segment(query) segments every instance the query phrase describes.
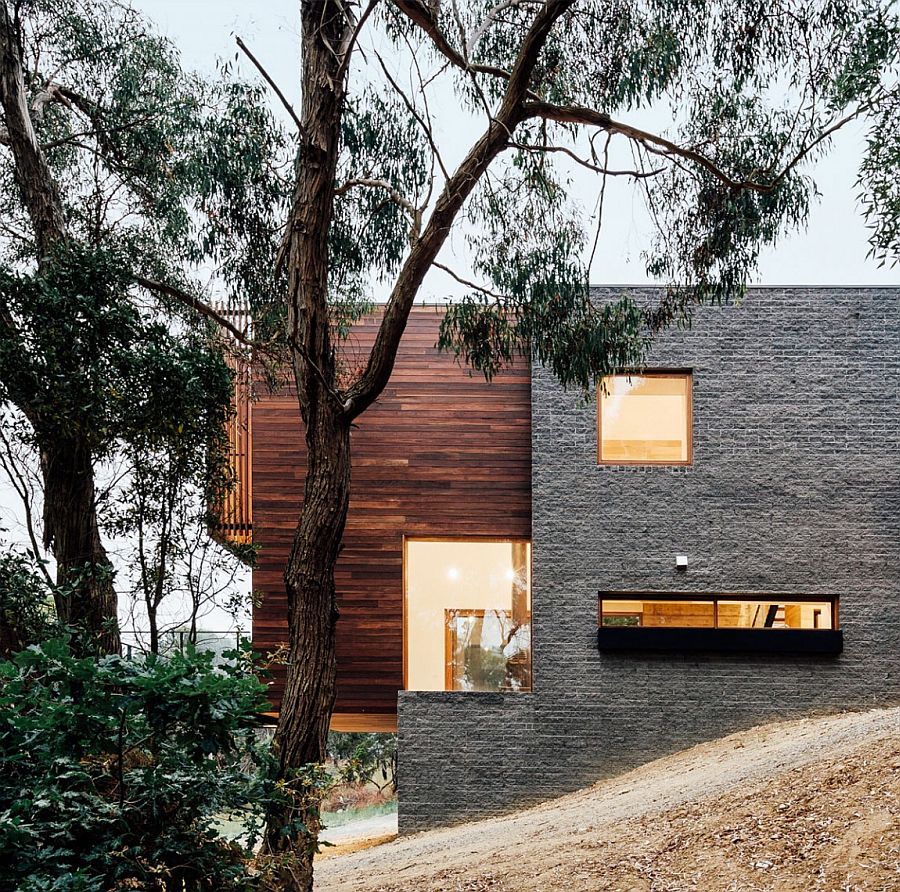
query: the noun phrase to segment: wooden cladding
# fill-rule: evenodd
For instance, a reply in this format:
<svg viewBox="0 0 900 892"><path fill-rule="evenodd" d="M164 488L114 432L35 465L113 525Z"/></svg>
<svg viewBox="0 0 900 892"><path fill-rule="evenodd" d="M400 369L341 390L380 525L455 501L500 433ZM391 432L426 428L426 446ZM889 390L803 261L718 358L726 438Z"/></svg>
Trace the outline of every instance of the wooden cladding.
<svg viewBox="0 0 900 892"><path fill-rule="evenodd" d="M229 466L231 485L220 503L213 511L219 521L213 533L221 539L234 544L250 544L253 539L252 504L252 369L249 363L242 358L229 355L228 361L234 372L234 386L233 411L226 422L229 448Z"/></svg>
<svg viewBox="0 0 900 892"><path fill-rule="evenodd" d="M381 730L395 722L397 693L403 686L403 542L406 537L531 539L531 453L530 370L524 359L489 384L435 349L441 315L438 307L416 307L410 317L390 383L378 401L358 421L351 434L353 463L349 515L335 577L341 614L337 631L338 689L334 727ZM253 619L254 646L264 651L276 650L287 641L286 600L282 577L302 501L305 470L305 444L296 398L290 387L276 393L259 391L253 407L253 539L260 549L253 587L262 597ZM363 363L377 331L379 317L370 317L355 326L346 345L344 363L350 373ZM284 666L275 666L269 690L276 710L283 690Z"/></svg>
<svg viewBox="0 0 900 892"><path fill-rule="evenodd" d="M228 419L228 436L229 458L233 485L225 495L219 514L219 536L238 545L247 545L253 541L253 408L251 398L252 390L250 378L250 368L245 364L235 370L234 393L234 414Z"/></svg>

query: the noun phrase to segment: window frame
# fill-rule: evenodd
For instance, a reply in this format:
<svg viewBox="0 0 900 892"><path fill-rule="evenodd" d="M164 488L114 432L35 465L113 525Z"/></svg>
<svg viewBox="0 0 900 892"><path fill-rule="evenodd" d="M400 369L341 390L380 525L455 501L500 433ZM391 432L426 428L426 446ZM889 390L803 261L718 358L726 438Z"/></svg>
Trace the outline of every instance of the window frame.
<svg viewBox="0 0 900 892"><path fill-rule="evenodd" d="M490 608L445 608L444 637L445 681L444 692L459 693L485 693L486 691L467 691L454 686L455 675L454 670L453 655L457 640L455 626L451 624L451 619L468 618L479 618L483 619L490 614L507 613ZM529 608L529 636L528 667L529 679L533 676L533 636L532 612ZM504 689L497 691L487 691L492 693L531 693L533 689L533 679L531 685L526 689L519 691ZM531 594L529 590L529 602Z"/></svg>
<svg viewBox="0 0 900 892"><path fill-rule="evenodd" d="M746 592L622 591L598 591L597 619L598 629L597 638L600 652L712 652L758 654L804 654L835 657L843 651L843 632L840 625L840 597L831 593ZM719 602L804 603L830 603L832 628L788 628L719 626L716 618L713 626L603 626L603 601L676 601L711 602L717 614ZM616 610L606 615L616 615Z"/></svg>
<svg viewBox="0 0 900 892"><path fill-rule="evenodd" d="M529 612L532 624L531 635L531 646L529 654L532 687L529 691L515 692L515 696L527 696L534 691L534 640L533 565L534 557L533 538L515 535L507 536L487 533L453 534L440 535L420 533L402 533L402 621L401 625L402 643L402 671L403 691L419 691L420 689L410 689L408 675L409 612L408 605L408 543L413 542L496 543L511 543L527 544L529 548ZM439 693L453 693L469 696L478 695L486 692L444 691Z"/></svg>
<svg viewBox="0 0 900 892"><path fill-rule="evenodd" d="M602 378L597 387L596 425L597 441L597 465L606 467L627 466L683 467L693 466L693 368L653 368L651 369L631 369L614 373L603 377L645 377L686 378L688 382L686 404L687 417L686 432L687 459L678 461L604 459L602 453L602 402L604 395L602 388Z"/></svg>

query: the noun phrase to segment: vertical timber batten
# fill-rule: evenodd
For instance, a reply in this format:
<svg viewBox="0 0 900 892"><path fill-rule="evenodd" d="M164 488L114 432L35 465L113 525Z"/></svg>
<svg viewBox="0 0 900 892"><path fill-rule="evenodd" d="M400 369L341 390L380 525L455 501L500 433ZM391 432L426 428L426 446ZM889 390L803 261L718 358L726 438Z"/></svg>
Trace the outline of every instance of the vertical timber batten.
<svg viewBox="0 0 900 892"><path fill-rule="evenodd" d="M216 520L211 532L214 537L226 543L237 545L250 545L253 541L252 501L253 495L252 463L253 368L248 358L236 347L225 351L225 358L234 375L234 392L232 402L232 412L225 423L228 441L228 467L232 485L223 496L221 502L213 506L212 512ZM248 311L216 307L218 312L232 320L239 328L248 329L250 318Z"/></svg>

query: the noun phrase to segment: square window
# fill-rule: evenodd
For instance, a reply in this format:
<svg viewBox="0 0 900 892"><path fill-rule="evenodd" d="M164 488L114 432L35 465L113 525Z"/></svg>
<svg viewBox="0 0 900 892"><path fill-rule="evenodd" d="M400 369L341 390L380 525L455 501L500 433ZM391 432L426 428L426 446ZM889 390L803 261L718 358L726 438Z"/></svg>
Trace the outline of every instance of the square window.
<svg viewBox="0 0 900 892"><path fill-rule="evenodd" d="M692 461L692 376L690 372L646 371L640 374L619 374L603 378L604 387L598 387L598 463L603 464L642 464L689 465Z"/></svg>

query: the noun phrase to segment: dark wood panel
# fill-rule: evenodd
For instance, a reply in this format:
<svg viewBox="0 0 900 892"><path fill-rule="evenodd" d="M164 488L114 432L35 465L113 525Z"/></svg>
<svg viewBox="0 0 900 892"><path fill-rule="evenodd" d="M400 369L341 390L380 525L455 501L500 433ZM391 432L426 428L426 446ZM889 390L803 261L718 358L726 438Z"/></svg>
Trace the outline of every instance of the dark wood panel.
<svg viewBox="0 0 900 892"><path fill-rule="evenodd" d="M404 535L531 538L531 460L530 371L524 360L487 383L434 348L441 314L432 307L413 310L391 382L381 398L362 416L352 433L353 467L349 516L336 579L341 612L338 628L338 712L360 728L360 716L372 716L372 728L396 714L396 695L403 683L402 599L402 544ZM275 394L262 392L253 407L253 537L261 549L253 586L263 597L252 618L254 642L262 650L272 650L286 641L286 603L282 575L302 499L305 462L303 431L290 386ZM358 366L378 327L376 317L354 327L347 365ZM269 690L276 711L283 688L283 669L277 669Z"/></svg>

